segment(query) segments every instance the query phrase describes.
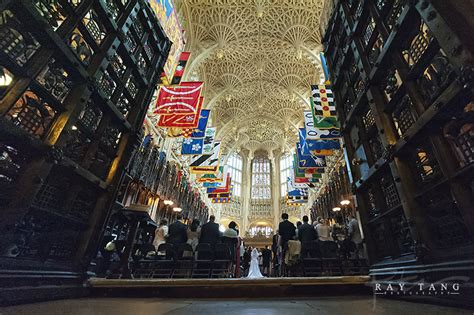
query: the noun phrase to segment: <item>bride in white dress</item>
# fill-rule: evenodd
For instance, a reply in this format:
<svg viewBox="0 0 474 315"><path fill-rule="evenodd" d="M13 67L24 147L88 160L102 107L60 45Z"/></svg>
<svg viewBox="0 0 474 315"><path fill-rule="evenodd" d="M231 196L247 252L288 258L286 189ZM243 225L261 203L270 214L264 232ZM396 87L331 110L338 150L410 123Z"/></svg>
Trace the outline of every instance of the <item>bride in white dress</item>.
<svg viewBox="0 0 474 315"><path fill-rule="evenodd" d="M245 278L261 278L265 277L261 274L259 267L258 258L259 258L259 254L256 248L255 247L252 251L251 255L251 259L249 271L248 276Z"/></svg>

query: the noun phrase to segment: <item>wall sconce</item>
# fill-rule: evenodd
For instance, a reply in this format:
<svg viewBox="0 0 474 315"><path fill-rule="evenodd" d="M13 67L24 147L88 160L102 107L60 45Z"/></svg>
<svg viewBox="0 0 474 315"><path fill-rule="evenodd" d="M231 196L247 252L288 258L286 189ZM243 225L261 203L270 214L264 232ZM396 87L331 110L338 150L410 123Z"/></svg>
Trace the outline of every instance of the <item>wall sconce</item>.
<svg viewBox="0 0 474 315"><path fill-rule="evenodd" d="M0 87L4 87L9 86L12 82L13 81L13 77L10 72L6 69L4 67L0 66Z"/></svg>
<svg viewBox="0 0 474 315"><path fill-rule="evenodd" d="M334 207L332 210L332 211L337 212L341 211L341 208L339 207Z"/></svg>
<svg viewBox="0 0 474 315"><path fill-rule="evenodd" d="M343 206L347 206L351 203L350 200L343 200L339 203Z"/></svg>
<svg viewBox="0 0 474 315"><path fill-rule="evenodd" d="M182 208L178 207L174 207L173 210L175 212L181 212L182 210Z"/></svg>
<svg viewBox="0 0 474 315"><path fill-rule="evenodd" d="M170 206L174 204L174 202L170 200L164 200L164 204L167 206Z"/></svg>

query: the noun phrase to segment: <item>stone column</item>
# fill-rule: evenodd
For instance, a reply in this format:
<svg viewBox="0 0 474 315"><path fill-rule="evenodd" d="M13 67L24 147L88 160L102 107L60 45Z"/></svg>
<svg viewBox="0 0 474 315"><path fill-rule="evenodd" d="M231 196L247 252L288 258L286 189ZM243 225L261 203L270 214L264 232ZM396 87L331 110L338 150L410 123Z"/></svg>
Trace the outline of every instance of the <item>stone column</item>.
<svg viewBox="0 0 474 315"><path fill-rule="evenodd" d="M241 227L242 236L245 236L245 234L248 229L249 222L248 218L249 218L250 211L251 181L251 168L253 156L253 152L251 152L246 156L242 155L242 161L243 159L242 168L243 173L242 176L242 212L241 210L242 218L242 229Z"/></svg>
<svg viewBox="0 0 474 315"><path fill-rule="evenodd" d="M274 156L271 153L272 169L272 199L273 213L273 217L274 233L278 227L280 219L280 215L281 211L280 206L280 187L281 183L280 178L280 160L281 154L279 153Z"/></svg>

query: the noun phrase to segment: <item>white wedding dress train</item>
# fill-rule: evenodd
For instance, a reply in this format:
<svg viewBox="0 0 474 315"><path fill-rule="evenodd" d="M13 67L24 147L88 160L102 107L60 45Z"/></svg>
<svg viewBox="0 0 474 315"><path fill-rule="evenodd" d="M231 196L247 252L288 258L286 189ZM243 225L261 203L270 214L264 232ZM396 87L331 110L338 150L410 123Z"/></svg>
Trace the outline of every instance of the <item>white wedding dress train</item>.
<svg viewBox="0 0 474 315"><path fill-rule="evenodd" d="M257 249L254 248L252 251L251 256L251 260L250 265L249 272L246 278L254 279L257 278L261 278L265 277L260 272L258 260L259 256Z"/></svg>

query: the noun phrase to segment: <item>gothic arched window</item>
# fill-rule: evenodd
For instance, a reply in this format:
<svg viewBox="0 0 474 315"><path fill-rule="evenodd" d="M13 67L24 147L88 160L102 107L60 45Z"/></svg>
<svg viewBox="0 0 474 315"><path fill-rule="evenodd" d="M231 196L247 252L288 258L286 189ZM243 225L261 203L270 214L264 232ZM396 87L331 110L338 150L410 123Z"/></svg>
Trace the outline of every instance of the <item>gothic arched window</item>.
<svg viewBox="0 0 474 315"><path fill-rule="evenodd" d="M252 165L252 182L251 199L271 199L271 178L270 173L271 169L270 164L270 160L265 158L254 158Z"/></svg>

